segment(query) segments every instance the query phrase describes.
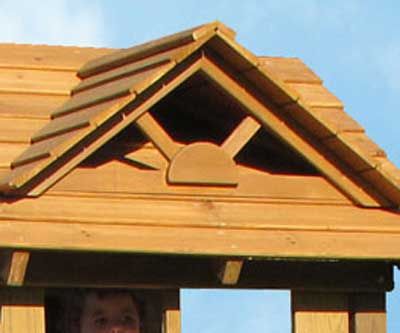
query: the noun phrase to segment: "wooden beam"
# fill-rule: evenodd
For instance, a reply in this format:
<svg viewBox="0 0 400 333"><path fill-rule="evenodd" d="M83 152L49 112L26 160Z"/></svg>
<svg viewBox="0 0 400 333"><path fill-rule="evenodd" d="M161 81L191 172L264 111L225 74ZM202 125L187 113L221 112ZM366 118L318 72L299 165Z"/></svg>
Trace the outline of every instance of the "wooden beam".
<svg viewBox="0 0 400 333"><path fill-rule="evenodd" d="M242 121L233 131L226 140L222 143L222 148L227 154L233 158L248 142L255 134L261 126L256 120L250 116L246 116Z"/></svg>
<svg viewBox="0 0 400 333"><path fill-rule="evenodd" d="M170 162L175 154L176 154L180 147L177 143L175 143L171 137L165 131L149 112L145 112L141 117L136 120L136 123L139 127L153 143L160 151L165 158Z"/></svg>
<svg viewBox="0 0 400 333"><path fill-rule="evenodd" d="M292 292L292 321L293 333L350 333L349 328L348 296L346 294L314 293Z"/></svg>
<svg viewBox="0 0 400 333"><path fill-rule="evenodd" d="M387 329L386 320L386 304L385 293L363 293L361 294L356 294L352 296L352 317L351 321L352 333L386 333Z"/></svg>
<svg viewBox="0 0 400 333"><path fill-rule="evenodd" d="M172 309L168 309L164 311L163 326L163 331L161 332L168 333L180 333L181 331L181 317L180 310Z"/></svg>
<svg viewBox="0 0 400 333"><path fill-rule="evenodd" d="M222 265L218 274L218 276L220 280L223 285L235 285L238 283L240 276L243 264L243 260L226 260Z"/></svg>
<svg viewBox="0 0 400 333"><path fill-rule="evenodd" d="M45 333L45 311L43 291L42 289L14 289L0 289L0 300L1 310L0 333L19 333L23 332L36 333Z"/></svg>
<svg viewBox="0 0 400 333"><path fill-rule="evenodd" d="M278 117L274 111L272 106L267 105L255 97L241 85L211 61L203 57L202 71L214 82L231 95L243 106L253 114L260 122L301 155L325 175L335 185L357 203L363 206L379 207L380 203L362 188L356 184L350 176L338 169L330 159L326 157L327 152L322 152L318 150L309 142Z"/></svg>
<svg viewBox="0 0 400 333"><path fill-rule="evenodd" d="M163 310L162 327L162 333L181 333L181 322L180 301L180 297L179 290L175 290L177 291L172 291L163 293L163 302L162 306Z"/></svg>
<svg viewBox="0 0 400 333"><path fill-rule="evenodd" d="M391 265L386 263L338 262L314 262L266 260L246 260L246 264L242 266L239 280L233 285L223 285L217 276L217 272L225 258L206 256L143 255L124 253L110 253L98 252L92 253L70 252L40 252L32 252L29 272L25 282L25 286L72 287L82 286L95 287L143 288L233 288L258 289L263 288L305 290L313 291L320 290L355 292L384 292L393 289L393 274Z"/></svg>

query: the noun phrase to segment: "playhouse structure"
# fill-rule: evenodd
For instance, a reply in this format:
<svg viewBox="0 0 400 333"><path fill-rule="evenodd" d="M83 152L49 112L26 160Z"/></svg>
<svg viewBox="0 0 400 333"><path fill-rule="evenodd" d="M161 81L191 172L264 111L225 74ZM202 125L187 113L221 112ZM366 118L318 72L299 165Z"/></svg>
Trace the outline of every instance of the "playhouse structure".
<svg viewBox="0 0 400 333"><path fill-rule="evenodd" d="M1 277L0 300L1 310L0 333L41 333L54 331L52 305L59 292L79 287L126 288L137 290L146 303L145 333L180 333L179 288L282 288L291 290L294 333L386 333L385 293L393 288L393 266L400 261L400 171L387 159L385 154L365 133L362 127L345 113L342 103L324 87L320 78L299 59L256 56L235 41L235 32L217 21L124 50L0 44L0 261Z"/></svg>

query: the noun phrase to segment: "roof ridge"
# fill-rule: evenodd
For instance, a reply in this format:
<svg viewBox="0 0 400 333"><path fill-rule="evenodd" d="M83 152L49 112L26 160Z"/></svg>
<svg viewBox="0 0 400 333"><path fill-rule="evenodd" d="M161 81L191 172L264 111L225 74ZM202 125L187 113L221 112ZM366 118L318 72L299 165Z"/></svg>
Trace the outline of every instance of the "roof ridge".
<svg viewBox="0 0 400 333"><path fill-rule="evenodd" d="M220 31L233 40L235 36L235 32L218 21L216 21L202 25L170 35L144 43L125 49L116 52L90 61L83 66L78 72L77 75L81 78L86 78L90 76L95 75L107 70L124 65L130 62L137 61L146 57L188 44L197 40L206 35L212 31Z"/></svg>

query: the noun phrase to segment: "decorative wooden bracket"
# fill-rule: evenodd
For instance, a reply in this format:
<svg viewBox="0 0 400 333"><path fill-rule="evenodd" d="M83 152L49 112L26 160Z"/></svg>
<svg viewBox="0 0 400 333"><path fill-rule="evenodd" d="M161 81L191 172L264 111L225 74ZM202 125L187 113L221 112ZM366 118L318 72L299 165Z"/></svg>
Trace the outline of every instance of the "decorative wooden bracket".
<svg viewBox="0 0 400 333"><path fill-rule="evenodd" d="M237 185L237 172L235 163L233 159L236 155L254 135L260 127L259 123L249 116L245 117L242 121L231 133L221 146L218 146L209 142L198 142L184 146L183 148L169 136L162 127L148 111L135 121L139 127L155 145L170 164L167 173L167 181L171 184L184 185L190 184L214 186L233 186Z"/></svg>
<svg viewBox="0 0 400 333"><path fill-rule="evenodd" d="M238 283L243 264L243 260L228 260L224 262L223 263L219 269L218 276L222 284L227 285L234 285Z"/></svg>
<svg viewBox="0 0 400 333"><path fill-rule="evenodd" d="M1 274L1 278L3 282L10 286L22 286L24 283L26 273L30 257L30 252L21 250L16 250L10 252L8 251L2 254L3 260Z"/></svg>

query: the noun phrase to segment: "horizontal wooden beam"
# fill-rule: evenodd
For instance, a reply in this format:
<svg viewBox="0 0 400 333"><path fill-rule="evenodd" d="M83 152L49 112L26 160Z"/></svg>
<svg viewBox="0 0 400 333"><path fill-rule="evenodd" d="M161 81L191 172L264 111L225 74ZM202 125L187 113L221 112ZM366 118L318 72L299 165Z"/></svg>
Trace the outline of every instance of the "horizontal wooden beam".
<svg viewBox="0 0 400 333"><path fill-rule="evenodd" d="M393 288L393 280L392 265L384 263L341 262L317 262L265 260L246 260L246 264L242 266L240 277L235 284L222 284L216 273L216 267L220 267L221 262L232 262L236 264L227 267L233 271L236 280L239 272L240 259L236 258L177 256L163 255L142 255L109 253L49 252L32 252L31 262L25 282L27 286L36 286L73 287L79 286L98 287L166 288L269 288L303 290L364 291L385 291Z"/></svg>

